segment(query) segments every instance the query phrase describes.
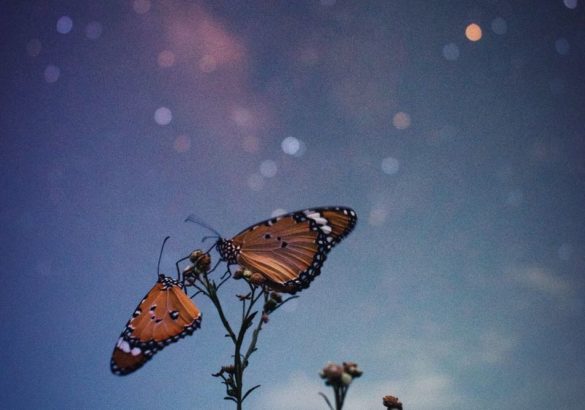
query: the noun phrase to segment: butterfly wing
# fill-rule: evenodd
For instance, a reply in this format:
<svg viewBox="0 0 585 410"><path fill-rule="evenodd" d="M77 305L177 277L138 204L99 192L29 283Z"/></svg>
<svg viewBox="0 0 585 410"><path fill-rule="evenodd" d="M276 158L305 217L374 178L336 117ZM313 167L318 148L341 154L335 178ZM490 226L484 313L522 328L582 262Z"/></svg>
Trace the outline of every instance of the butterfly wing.
<svg viewBox="0 0 585 410"><path fill-rule="evenodd" d="M125 375L133 372L141 367L156 353L169 344L191 334L200 327L201 313L188 296L183 292L181 284L172 278L160 274L158 281L143 299L126 325L114 349L111 360L111 371L118 375Z"/></svg>
<svg viewBox="0 0 585 410"><path fill-rule="evenodd" d="M288 293L293 293L309 287L310 283L319 273L329 251L354 229L358 217L353 209L345 207L323 207L298 211L258 223L241 232L232 239L234 246L239 247L239 253L237 257L237 263L253 272L260 273L266 280L267 284L276 290Z"/></svg>

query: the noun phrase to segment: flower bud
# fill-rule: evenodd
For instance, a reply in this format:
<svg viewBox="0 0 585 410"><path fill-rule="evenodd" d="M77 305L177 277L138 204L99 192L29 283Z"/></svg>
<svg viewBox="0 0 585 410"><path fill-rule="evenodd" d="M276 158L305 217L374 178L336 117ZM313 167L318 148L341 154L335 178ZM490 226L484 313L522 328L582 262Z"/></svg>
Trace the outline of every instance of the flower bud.
<svg viewBox="0 0 585 410"><path fill-rule="evenodd" d="M194 264L194 270L200 273L208 272L210 268L211 264L211 259L210 255L200 250L194 250L189 257L190 261Z"/></svg>
<svg viewBox="0 0 585 410"><path fill-rule="evenodd" d="M357 363L353 362L343 362L343 367L345 372L346 372L354 378L356 378L360 377L363 373L358 367Z"/></svg>
<svg viewBox="0 0 585 410"><path fill-rule="evenodd" d="M236 280L242 279L244 276L244 268L240 267L232 274L232 278Z"/></svg>
<svg viewBox="0 0 585 410"><path fill-rule="evenodd" d="M402 410L403 408L402 404L397 397L389 395L383 397L383 404L387 409L396 410Z"/></svg>
<svg viewBox="0 0 585 410"><path fill-rule="evenodd" d="M323 368L322 373L327 382L334 384L340 382L343 373L343 369L340 365L330 362Z"/></svg>
<svg viewBox="0 0 585 410"><path fill-rule="evenodd" d="M347 386L351 384L352 380L352 376L349 374L345 372L343 372L341 376L341 381L343 385Z"/></svg>

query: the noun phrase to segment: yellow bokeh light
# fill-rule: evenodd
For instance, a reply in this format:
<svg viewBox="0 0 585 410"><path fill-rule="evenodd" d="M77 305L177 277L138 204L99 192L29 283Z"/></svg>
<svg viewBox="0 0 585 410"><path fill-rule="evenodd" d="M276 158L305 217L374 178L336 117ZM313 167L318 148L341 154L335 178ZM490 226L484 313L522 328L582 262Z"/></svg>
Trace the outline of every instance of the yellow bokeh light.
<svg viewBox="0 0 585 410"><path fill-rule="evenodd" d="M465 32L467 39L474 42L479 41L482 37L482 31L480 26L474 23L467 25Z"/></svg>

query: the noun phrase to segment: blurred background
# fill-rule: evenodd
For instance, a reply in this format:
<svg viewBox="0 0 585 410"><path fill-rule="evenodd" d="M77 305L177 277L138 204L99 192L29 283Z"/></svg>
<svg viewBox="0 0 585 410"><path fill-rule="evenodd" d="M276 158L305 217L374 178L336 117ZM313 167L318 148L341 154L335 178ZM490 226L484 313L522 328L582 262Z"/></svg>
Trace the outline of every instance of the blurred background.
<svg viewBox="0 0 585 410"><path fill-rule="evenodd" d="M213 308L201 297L195 299L203 314L202 330L167 348L135 374L121 378L110 374L109 361L114 344L135 307L156 280L156 264L163 237L170 234L161 269L173 275L175 261L199 246L206 230L182 221L193 212L227 237L272 215L313 206L344 205L353 207L360 217L356 230L330 254L321 275L302 296L271 316L247 373L248 386L262 384L247 403L250 409L324 409L318 391L326 391L317 373L329 361L357 361L365 374L349 390L346 409L381 409L382 395L397 395L408 409L581 408L585 399L584 251L585 161L585 2L578 0L507 1L288 1L274 2L135 0L112 2L60 1L3 2L1 6L0 214L2 347L0 394L5 408L167 408L232 409L218 380L209 376L230 361L231 348ZM238 315L235 295L245 287L235 281L223 290L230 314Z"/></svg>

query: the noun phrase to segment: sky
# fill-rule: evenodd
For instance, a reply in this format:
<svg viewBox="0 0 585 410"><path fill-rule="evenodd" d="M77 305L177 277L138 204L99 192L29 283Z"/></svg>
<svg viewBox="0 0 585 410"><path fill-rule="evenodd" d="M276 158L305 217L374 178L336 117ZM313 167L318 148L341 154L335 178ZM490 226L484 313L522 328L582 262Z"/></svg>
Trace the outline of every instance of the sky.
<svg viewBox="0 0 585 410"><path fill-rule="evenodd" d="M110 374L111 350L136 305L157 279L156 263L163 237L170 235L160 270L173 275L175 260L200 247L207 230L182 221L193 212L227 238L274 214L317 206L340 205L354 207L359 218L355 231L331 252L319 277L295 300L273 315L262 334L246 377L247 386L263 385L250 396L247 409L325 409L319 391L329 393L317 374L327 362L357 361L365 374L349 388L346 409L377 409L384 395L398 396L407 409L517 409L542 407L579 410L585 400L585 142L585 0L507 1L287 1L273 2L137 0L89 2L63 1L1 2L0 219L0 270L1 364L0 399L6 408L232 409L221 384L210 376L230 361L230 348L213 307L201 296L194 298L204 317L196 334L164 349L140 370L124 378ZM223 291L228 314L238 315L235 296L245 285L232 280Z"/></svg>

